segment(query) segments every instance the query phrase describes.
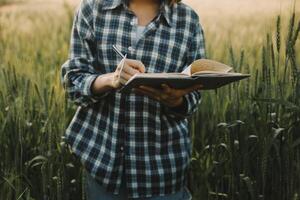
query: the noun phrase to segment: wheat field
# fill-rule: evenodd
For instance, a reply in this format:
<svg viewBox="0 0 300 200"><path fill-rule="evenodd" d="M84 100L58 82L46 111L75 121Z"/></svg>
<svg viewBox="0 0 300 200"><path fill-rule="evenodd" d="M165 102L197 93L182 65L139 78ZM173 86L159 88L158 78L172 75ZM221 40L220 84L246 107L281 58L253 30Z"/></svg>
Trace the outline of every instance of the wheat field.
<svg viewBox="0 0 300 200"><path fill-rule="evenodd" d="M193 157L189 181L189 187L193 194L193 199L224 200L300 200L300 48L299 35L300 27L299 0L183 0L199 13L201 23L205 33L208 58L216 59L234 67L238 71L251 74L251 79L230 85L215 91L203 92L203 99L198 111L190 120L190 128L193 141ZM60 81L60 66L66 60L69 46L70 34L74 11L79 2L78 0L27 0L17 1L6 0L0 7L0 199L7 200L14 199L37 200L75 200L85 199L84 182L81 165L62 141L64 131L75 111L76 107L66 99Z"/></svg>

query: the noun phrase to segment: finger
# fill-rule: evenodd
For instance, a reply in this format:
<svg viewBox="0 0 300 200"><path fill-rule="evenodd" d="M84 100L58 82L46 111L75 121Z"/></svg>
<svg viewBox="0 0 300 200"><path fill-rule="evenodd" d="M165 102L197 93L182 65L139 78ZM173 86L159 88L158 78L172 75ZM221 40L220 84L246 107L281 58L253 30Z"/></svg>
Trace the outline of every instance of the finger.
<svg viewBox="0 0 300 200"><path fill-rule="evenodd" d="M126 59L123 58L118 65L116 71L120 71L123 65L127 65L125 64L127 63L124 63ZM124 66L124 67L125 67L126 66Z"/></svg>
<svg viewBox="0 0 300 200"><path fill-rule="evenodd" d="M144 91L141 89L137 88L133 88L133 92L138 93L136 94L144 95Z"/></svg>
<svg viewBox="0 0 300 200"><path fill-rule="evenodd" d="M130 59L126 59L126 63L130 66L142 73L146 72L145 71L145 67L144 64L140 61Z"/></svg>
<svg viewBox="0 0 300 200"><path fill-rule="evenodd" d="M167 101L171 100L175 98L173 95L168 93L163 92L161 93L160 94L160 98L163 100Z"/></svg>
<svg viewBox="0 0 300 200"><path fill-rule="evenodd" d="M174 89L169 86L165 84L162 84L162 86L164 93L166 93L169 97L170 98L177 98L181 96L182 96L182 91L178 89Z"/></svg>
<svg viewBox="0 0 300 200"><path fill-rule="evenodd" d="M197 85L190 87L186 89L185 90L186 93L189 93L203 88L203 85Z"/></svg>
<svg viewBox="0 0 300 200"><path fill-rule="evenodd" d="M135 73L139 73L140 72L136 70L131 67L125 63L125 64L121 72L120 73L120 69L118 73L119 73L121 77L121 74L125 76L127 76L123 78L126 78L128 81ZM130 73L129 74L130 70L135 70L133 71Z"/></svg>
<svg viewBox="0 0 300 200"><path fill-rule="evenodd" d="M145 86L140 86L139 88L146 91L150 92L157 96L160 96L162 92L162 91L151 87Z"/></svg>
<svg viewBox="0 0 300 200"><path fill-rule="evenodd" d="M142 89L136 88L135 87L135 91L140 94L145 95L149 97L158 101L160 101L160 97L148 91Z"/></svg>
<svg viewBox="0 0 300 200"><path fill-rule="evenodd" d="M164 92L169 93L173 92L172 91L172 88L167 85L168 84L162 84L161 87L163 88Z"/></svg>
<svg viewBox="0 0 300 200"><path fill-rule="evenodd" d="M120 73L120 77L126 80L126 81L130 79L132 76L133 75L130 75L127 73L123 71Z"/></svg>
<svg viewBox="0 0 300 200"><path fill-rule="evenodd" d="M119 77L119 82L123 85L125 85L127 82L127 80L121 77Z"/></svg>
<svg viewBox="0 0 300 200"><path fill-rule="evenodd" d="M145 86L141 86L139 87L146 91L150 92L156 96L159 97L160 100L167 100L165 101L176 98L178 97L173 97L173 95L165 92L161 90L156 89L151 87Z"/></svg>
<svg viewBox="0 0 300 200"><path fill-rule="evenodd" d="M166 105L170 105L170 101L168 99L164 99L163 100L162 95L158 96L150 92L143 90L144 89L135 88L135 91L139 94L148 96L153 99L162 103Z"/></svg>
<svg viewBox="0 0 300 200"><path fill-rule="evenodd" d="M180 97L184 95L184 92L180 89L174 89L165 84L162 84L162 87L164 91L168 96L169 94L169 98L171 99L175 99Z"/></svg>
<svg viewBox="0 0 300 200"><path fill-rule="evenodd" d="M147 90L153 93L157 96L160 96L160 99L163 100L169 100L174 99L179 97L176 95L176 91L173 91L169 86L167 90L169 89L169 92L167 92L163 89L164 90L159 90L154 88L145 86L146 90Z"/></svg>
<svg viewBox="0 0 300 200"><path fill-rule="evenodd" d="M127 64L126 64L123 69L123 71L132 76L138 73L139 73L141 72L136 69L132 67Z"/></svg>
<svg viewBox="0 0 300 200"><path fill-rule="evenodd" d="M120 79L115 79L113 82L113 87L115 88L119 88L121 85L120 81L118 80Z"/></svg>

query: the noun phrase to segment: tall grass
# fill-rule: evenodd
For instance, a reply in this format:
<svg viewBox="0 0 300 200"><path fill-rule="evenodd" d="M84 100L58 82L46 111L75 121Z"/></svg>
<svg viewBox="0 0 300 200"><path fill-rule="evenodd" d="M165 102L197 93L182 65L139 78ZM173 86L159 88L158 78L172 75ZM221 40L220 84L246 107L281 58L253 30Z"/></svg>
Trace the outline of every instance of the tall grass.
<svg viewBox="0 0 300 200"><path fill-rule="evenodd" d="M17 2L17 0L0 0L0 5L3 5L9 3Z"/></svg>
<svg viewBox="0 0 300 200"><path fill-rule="evenodd" d="M251 73L251 79L225 87L216 91L203 92L203 103L191 121L191 126L194 148L190 184L195 199L246 199L281 200L285 199L298 200L300 193L300 119L299 34L299 21L294 13L290 18L288 28L281 25L285 19L279 17L274 25L275 32L261 37L265 38L263 43L254 43L252 48L241 50L227 44L221 44L220 54L214 54L215 46L211 46L208 39L208 56L235 66L237 71ZM57 18L37 17L31 14L21 16L31 21L30 25L35 32L27 32L26 28L21 32L16 31L16 27L10 26L10 21L0 20L0 199L57 199L85 199L80 164L72 155L69 149L62 141L64 131L75 111L74 105L67 103L59 78L60 66L67 57L73 11L66 7L67 14L57 22Z"/></svg>
<svg viewBox="0 0 300 200"><path fill-rule="evenodd" d="M74 112L74 108L65 100L59 80L60 65L66 58L68 50L69 35L72 11L68 10L69 17L64 20L65 27L60 26L60 24L52 21L52 26L42 26L50 17L32 19L32 25L38 33L33 35L23 32L10 36L15 31L7 24L2 24L0 35L0 105L0 184L0 199L77 199L81 194L81 179L80 166L62 142L63 133ZM22 17L32 17L25 15Z"/></svg>
<svg viewBox="0 0 300 200"><path fill-rule="evenodd" d="M238 83L214 92L204 93L204 106L200 106L200 110L194 118L191 125L193 131L194 151L194 157L192 175L199 178L193 180L191 186L196 194L196 199L270 199L274 200L293 199L299 199L300 185L300 102L299 94L300 85L300 63L296 53L300 50L296 46L299 36L300 21L296 21L296 16L294 12L290 19L286 34L282 32L280 15L277 19L274 37L267 33L265 41L257 50L261 52L260 63L254 66L249 66L248 59L253 59L243 51L238 56L231 47L228 54L229 61L239 71L253 74L250 80Z"/></svg>

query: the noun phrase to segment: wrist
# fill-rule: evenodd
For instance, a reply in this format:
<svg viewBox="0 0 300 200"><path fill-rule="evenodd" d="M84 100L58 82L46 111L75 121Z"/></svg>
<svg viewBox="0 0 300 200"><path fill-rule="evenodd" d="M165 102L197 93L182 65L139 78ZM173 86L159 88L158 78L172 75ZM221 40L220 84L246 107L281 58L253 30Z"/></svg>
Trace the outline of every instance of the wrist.
<svg viewBox="0 0 300 200"><path fill-rule="evenodd" d="M114 84L114 73L107 73L103 78L104 84L105 82L105 87L112 89L115 89Z"/></svg>
<svg viewBox="0 0 300 200"><path fill-rule="evenodd" d="M111 88L112 89L118 89L120 86L120 84L118 76L116 73L117 72L112 72L114 73L108 73L106 79L107 87Z"/></svg>
<svg viewBox="0 0 300 200"><path fill-rule="evenodd" d="M107 73L109 74L100 75L96 78L91 87L91 90L93 94L98 95L111 89L113 89L111 82L112 82L112 77L111 73Z"/></svg>

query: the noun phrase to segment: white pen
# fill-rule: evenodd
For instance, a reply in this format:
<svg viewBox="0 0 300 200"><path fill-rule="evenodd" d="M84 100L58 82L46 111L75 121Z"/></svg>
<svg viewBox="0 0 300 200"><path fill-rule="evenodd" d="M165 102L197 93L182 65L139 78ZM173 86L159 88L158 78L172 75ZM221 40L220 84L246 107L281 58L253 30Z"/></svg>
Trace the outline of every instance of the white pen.
<svg viewBox="0 0 300 200"><path fill-rule="evenodd" d="M120 55L124 60L125 56L126 55L122 54L122 52L114 45L112 45L113 48L116 53Z"/></svg>
<svg viewBox="0 0 300 200"><path fill-rule="evenodd" d="M122 58L123 62L121 68L119 72L119 78L124 67L126 58L127 58L127 54L126 53L123 59Z"/></svg>
<svg viewBox="0 0 300 200"><path fill-rule="evenodd" d="M113 48L115 52L123 58L123 62L119 73L119 78L120 76L122 71L124 67L126 58L127 58L127 54L123 55L121 51L114 45L113 44Z"/></svg>

